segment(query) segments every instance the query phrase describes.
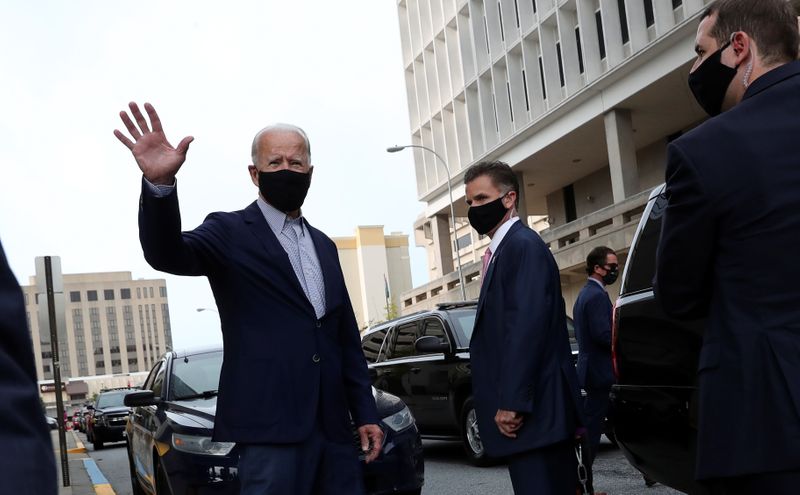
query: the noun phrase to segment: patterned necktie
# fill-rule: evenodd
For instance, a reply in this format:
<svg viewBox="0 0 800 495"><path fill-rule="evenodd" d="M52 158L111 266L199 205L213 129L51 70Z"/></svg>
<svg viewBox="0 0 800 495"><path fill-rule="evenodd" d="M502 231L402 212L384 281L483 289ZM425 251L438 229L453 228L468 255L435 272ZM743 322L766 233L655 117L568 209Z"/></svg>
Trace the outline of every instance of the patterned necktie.
<svg viewBox="0 0 800 495"><path fill-rule="evenodd" d="M326 309L324 293L324 281L321 268L308 251L304 240L305 234L300 221L288 221L282 230L281 234L291 241L291 248L287 250L292 266L304 293L313 307L317 318L324 316Z"/></svg>
<svg viewBox="0 0 800 495"><path fill-rule="evenodd" d="M488 266L492 256L492 251L488 246L482 258L481 286L486 278L487 274Z"/></svg>

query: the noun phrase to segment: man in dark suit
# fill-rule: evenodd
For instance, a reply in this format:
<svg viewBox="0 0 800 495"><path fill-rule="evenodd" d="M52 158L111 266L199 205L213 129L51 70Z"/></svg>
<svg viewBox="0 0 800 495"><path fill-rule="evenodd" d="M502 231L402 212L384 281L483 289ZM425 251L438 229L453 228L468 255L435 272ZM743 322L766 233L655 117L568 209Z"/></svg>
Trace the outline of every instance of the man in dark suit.
<svg viewBox="0 0 800 495"><path fill-rule="evenodd" d="M579 347L577 370L579 386L587 393L584 399L584 414L587 422L588 440L590 448L589 469L596 455L609 405L609 393L615 380L612 367L611 344L612 304L604 287L617 281L619 267L616 253L608 247L599 246L591 250L586 261L586 271L589 277L586 285L580 292L573 308L573 316L576 337Z"/></svg>
<svg viewBox="0 0 800 495"><path fill-rule="evenodd" d="M574 437L579 415L577 380L572 362L558 268L552 255L538 234L521 222L516 213L519 185L515 174L507 164L500 162L485 162L470 167L465 176L469 221L479 234L488 236L493 240L483 257L484 270L474 329L470 347L474 398L481 439L488 455L496 457L508 456L511 480L516 494L574 495L577 483Z"/></svg>
<svg viewBox="0 0 800 495"><path fill-rule="evenodd" d="M799 39L795 14L784 0L723 0L713 3L701 18L696 40L697 59L690 75L690 85L700 104L714 117L670 144L666 174L668 200L657 261L656 293L668 315L678 318L709 318L698 365L699 402L696 477L707 482L713 493L781 494L798 493L800 482L800 265L797 261L797 247L800 243L800 62L796 62Z"/></svg>
<svg viewBox="0 0 800 495"><path fill-rule="evenodd" d="M2 492L23 495L44 495L57 493L57 478L53 448L37 389L37 382L31 338L27 326L23 295L8 264L3 249L0 244L0 443L6 452L0 464L0 478L2 482Z"/></svg>
<svg viewBox="0 0 800 495"><path fill-rule="evenodd" d="M259 190L259 198L241 211L211 214L196 229L182 233L174 178L193 138L187 137L174 148L168 143L154 108L145 103L152 129L135 103L129 104L135 123L125 111L120 115L133 140L115 130L115 135L131 150L144 176L139 215L140 237L146 260L156 269L175 274L208 277L220 314L224 347L224 360L220 380L214 435L215 441L236 441L240 448L239 476L243 494L293 495L363 493L361 471L352 438L351 419L356 424L369 463L378 456L383 440L356 323L333 241L303 219L300 210L310 184L312 171L309 140L300 128L284 124L269 126L258 133L253 141L250 177Z"/></svg>

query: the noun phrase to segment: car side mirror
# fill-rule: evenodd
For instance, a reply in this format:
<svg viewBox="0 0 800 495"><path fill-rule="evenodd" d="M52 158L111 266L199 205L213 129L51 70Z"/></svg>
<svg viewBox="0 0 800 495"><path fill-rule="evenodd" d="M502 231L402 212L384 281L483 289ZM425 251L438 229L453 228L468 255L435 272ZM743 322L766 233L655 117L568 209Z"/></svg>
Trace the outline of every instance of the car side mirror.
<svg viewBox="0 0 800 495"><path fill-rule="evenodd" d="M415 349L421 353L444 353L446 354L450 352L450 345L446 342L441 342L439 338L434 336L423 336L415 341Z"/></svg>
<svg viewBox="0 0 800 495"><path fill-rule="evenodd" d="M153 391L149 390L144 390L142 391L134 392L127 394L124 398L124 405L130 407L137 407L155 405L160 404L161 399L155 396Z"/></svg>

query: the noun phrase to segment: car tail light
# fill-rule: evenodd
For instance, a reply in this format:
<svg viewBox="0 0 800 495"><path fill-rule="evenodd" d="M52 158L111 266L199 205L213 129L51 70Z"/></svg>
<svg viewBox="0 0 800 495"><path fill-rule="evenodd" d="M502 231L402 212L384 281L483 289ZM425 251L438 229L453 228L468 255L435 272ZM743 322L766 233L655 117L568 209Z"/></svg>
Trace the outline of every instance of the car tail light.
<svg viewBox="0 0 800 495"><path fill-rule="evenodd" d="M618 357L617 344L618 336L619 314L619 305L620 301L618 298L612 309L612 349L611 347L613 371L616 379L619 380L619 372Z"/></svg>

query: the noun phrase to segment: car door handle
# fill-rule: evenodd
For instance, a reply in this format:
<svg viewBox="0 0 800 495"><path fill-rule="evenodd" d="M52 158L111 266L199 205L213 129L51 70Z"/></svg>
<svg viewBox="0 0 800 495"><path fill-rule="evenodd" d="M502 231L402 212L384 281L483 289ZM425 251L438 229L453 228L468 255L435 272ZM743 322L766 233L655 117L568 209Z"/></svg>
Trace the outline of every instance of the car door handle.
<svg viewBox="0 0 800 495"><path fill-rule="evenodd" d="M411 368L410 367L410 372L416 374L420 373L421 372L421 368L415 367Z"/></svg>

